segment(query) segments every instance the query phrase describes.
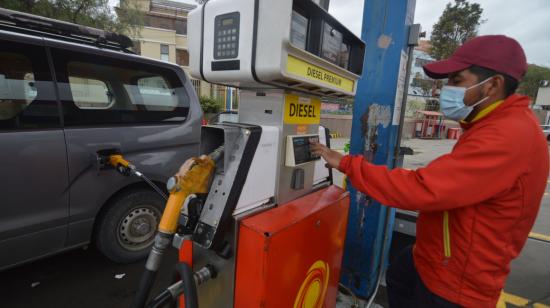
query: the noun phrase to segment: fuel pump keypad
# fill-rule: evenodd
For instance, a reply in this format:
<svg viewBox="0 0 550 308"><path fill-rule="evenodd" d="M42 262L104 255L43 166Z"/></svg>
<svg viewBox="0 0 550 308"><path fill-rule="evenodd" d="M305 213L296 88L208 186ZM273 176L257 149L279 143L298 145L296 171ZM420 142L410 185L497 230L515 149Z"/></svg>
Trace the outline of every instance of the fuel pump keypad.
<svg viewBox="0 0 550 308"><path fill-rule="evenodd" d="M229 59L238 57L239 37L239 32L240 16L238 12L231 13L225 14L215 17L214 50L214 59Z"/></svg>
<svg viewBox="0 0 550 308"><path fill-rule="evenodd" d="M319 155L314 155L311 151L310 146L312 142L319 143L319 135L288 135L287 138L287 142L286 157L285 162L286 166L293 167L318 160L321 158Z"/></svg>

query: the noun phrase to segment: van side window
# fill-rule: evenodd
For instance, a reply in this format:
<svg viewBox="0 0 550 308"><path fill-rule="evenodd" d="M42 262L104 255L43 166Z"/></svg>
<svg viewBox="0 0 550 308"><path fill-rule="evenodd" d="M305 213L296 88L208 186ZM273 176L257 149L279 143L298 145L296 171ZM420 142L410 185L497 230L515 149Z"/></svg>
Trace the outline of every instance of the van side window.
<svg viewBox="0 0 550 308"><path fill-rule="evenodd" d="M83 78L73 76L69 76L69 83L74 102L77 107L83 109L109 109L114 103L114 96L107 86L103 81L95 79Z"/></svg>
<svg viewBox="0 0 550 308"><path fill-rule="evenodd" d="M44 49L38 46L21 44L9 41L0 40L0 130L6 130L33 129L59 127L59 113L48 68Z"/></svg>
<svg viewBox="0 0 550 308"><path fill-rule="evenodd" d="M134 61L123 60L99 55L92 56L72 51L54 50L52 51L64 117L65 126L106 125L121 125L172 122L180 122L185 120L189 111L190 99L182 81L172 69L152 64L141 63L139 58Z"/></svg>
<svg viewBox="0 0 550 308"><path fill-rule="evenodd" d="M143 100L143 105L147 110L170 111L174 109L177 105L177 98L169 87L165 79L160 76L154 76L152 77L145 77L138 79L137 83L139 92Z"/></svg>

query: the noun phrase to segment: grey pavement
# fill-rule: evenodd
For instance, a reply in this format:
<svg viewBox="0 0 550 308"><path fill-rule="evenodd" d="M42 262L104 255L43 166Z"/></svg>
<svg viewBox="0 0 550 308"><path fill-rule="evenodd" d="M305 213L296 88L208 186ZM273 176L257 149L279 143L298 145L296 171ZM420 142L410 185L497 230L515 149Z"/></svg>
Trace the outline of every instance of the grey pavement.
<svg viewBox="0 0 550 308"><path fill-rule="evenodd" d="M546 192L543 198L537 219L534 227L532 231L543 235L550 236L550 193L549 195L550 189L548 182ZM547 256L550 257L550 254Z"/></svg>
<svg viewBox="0 0 550 308"><path fill-rule="evenodd" d="M409 139L402 142L402 146L412 148L414 153L413 155L406 155L404 161L403 167L409 169L415 169L426 166L430 162L443 155L451 152L457 140L452 140L444 139L440 140L424 139Z"/></svg>

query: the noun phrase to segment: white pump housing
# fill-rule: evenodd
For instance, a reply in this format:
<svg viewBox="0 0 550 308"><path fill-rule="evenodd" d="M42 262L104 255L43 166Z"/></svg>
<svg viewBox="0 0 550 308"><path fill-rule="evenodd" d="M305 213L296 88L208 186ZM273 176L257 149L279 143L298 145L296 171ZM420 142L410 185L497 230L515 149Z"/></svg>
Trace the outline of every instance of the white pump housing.
<svg viewBox="0 0 550 308"><path fill-rule="evenodd" d="M188 32L191 76L214 83L221 83L243 88L286 88L323 96L347 97L355 95L357 81L361 75L365 48L364 43L323 9L310 0L210 0L189 14L189 29L202 29Z"/></svg>

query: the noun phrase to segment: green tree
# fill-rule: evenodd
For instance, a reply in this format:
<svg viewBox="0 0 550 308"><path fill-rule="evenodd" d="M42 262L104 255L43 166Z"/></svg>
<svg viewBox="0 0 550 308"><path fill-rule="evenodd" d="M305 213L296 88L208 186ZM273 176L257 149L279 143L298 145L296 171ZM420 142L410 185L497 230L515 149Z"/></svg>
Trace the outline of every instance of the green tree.
<svg viewBox="0 0 550 308"><path fill-rule="evenodd" d="M518 92L522 94L527 95L533 98L535 98L537 94L539 86L541 81L546 80L550 80L550 68L542 66L535 65L533 64L529 64L527 72L519 86Z"/></svg>
<svg viewBox="0 0 550 308"><path fill-rule="evenodd" d="M64 21L92 27L114 32L128 34L134 37L139 34L139 30L143 24L144 14L137 7L137 1L120 1L118 12L118 16L114 13L109 4L109 0L0 0L0 7L33 14Z"/></svg>
<svg viewBox="0 0 550 308"><path fill-rule="evenodd" d="M477 30L480 24L484 22L481 18L483 10L478 3L470 3L466 0L455 0L454 4L448 3L438 21L433 27L431 38L431 42L432 46L430 50L430 55L438 60L448 57L460 45L469 39L477 36Z"/></svg>
<svg viewBox="0 0 550 308"><path fill-rule="evenodd" d="M223 107L223 101L219 100L206 96L201 96L199 99L200 104L204 113L217 113L221 111Z"/></svg>

